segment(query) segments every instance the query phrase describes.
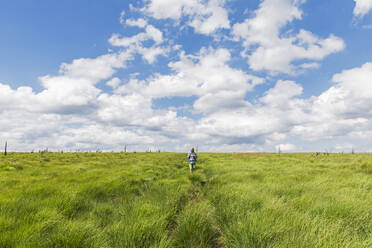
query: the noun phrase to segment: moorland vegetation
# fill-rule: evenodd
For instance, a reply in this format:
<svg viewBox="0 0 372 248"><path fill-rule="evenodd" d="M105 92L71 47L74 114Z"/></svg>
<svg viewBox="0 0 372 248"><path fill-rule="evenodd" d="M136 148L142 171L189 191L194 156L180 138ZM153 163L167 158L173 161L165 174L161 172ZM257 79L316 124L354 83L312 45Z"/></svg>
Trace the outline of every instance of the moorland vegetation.
<svg viewBox="0 0 372 248"><path fill-rule="evenodd" d="M174 153L10 153L0 157L0 247L193 247L338 247L372 247L372 154L331 154L327 156L308 154L224 154L200 153L196 171L192 175L188 171L186 154Z"/></svg>

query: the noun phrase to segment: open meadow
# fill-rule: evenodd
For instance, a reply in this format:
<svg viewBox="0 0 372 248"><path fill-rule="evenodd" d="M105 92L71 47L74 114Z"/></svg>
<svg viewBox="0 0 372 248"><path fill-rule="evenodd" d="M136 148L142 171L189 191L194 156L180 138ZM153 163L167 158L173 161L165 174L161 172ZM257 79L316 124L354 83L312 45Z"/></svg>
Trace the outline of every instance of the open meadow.
<svg viewBox="0 0 372 248"><path fill-rule="evenodd" d="M185 154L167 153L12 153L0 157L0 247L69 247L98 247L251 247L372 247L372 154L334 154L326 155L302 154L225 154L200 153L196 171L190 175Z"/></svg>

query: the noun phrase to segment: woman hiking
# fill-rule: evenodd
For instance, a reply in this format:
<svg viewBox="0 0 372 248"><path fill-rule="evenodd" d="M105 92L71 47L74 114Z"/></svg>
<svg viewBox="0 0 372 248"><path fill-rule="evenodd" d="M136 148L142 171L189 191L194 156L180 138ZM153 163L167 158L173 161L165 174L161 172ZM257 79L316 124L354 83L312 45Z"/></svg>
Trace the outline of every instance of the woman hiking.
<svg viewBox="0 0 372 248"><path fill-rule="evenodd" d="M196 165L197 157L198 159L196 152L195 154L194 149L193 146L188 154L188 158L190 173L194 172L193 171L194 168L195 170Z"/></svg>

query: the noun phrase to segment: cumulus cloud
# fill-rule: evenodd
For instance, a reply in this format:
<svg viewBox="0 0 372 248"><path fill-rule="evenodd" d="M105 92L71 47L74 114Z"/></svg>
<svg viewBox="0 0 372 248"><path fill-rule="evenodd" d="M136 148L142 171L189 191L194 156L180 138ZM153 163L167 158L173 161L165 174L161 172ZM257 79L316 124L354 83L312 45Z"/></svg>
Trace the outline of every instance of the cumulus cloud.
<svg viewBox="0 0 372 248"><path fill-rule="evenodd" d="M144 7L144 11L155 18L160 19L164 19L169 18L174 19L178 19L182 16L183 12L187 13L192 11L195 7L200 6L200 5L199 1L195 0L181 0L177 1L171 0L148 0L147 3L148 4Z"/></svg>
<svg viewBox="0 0 372 248"><path fill-rule="evenodd" d="M149 64L153 64L157 59L158 56L163 55L161 56L166 56L170 50L169 48L157 47L138 47L137 49L138 53L142 55L143 59L149 63Z"/></svg>
<svg viewBox="0 0 372 248"><path fill-rule="evenodd" d="M45 88L38 93L29 87L20 87L14 90L8 85L0 83L0 102L3 106L0 112L0 140L8 140L19 150L51 148L55 149L79 146L82 150L95 149L98 145L106 144L106 148L117 148L124 143L131 144L135 147L143 146L149 143L171 143L175 138L175 134L180 132L180 128L187 129L183 124L189 124L190 120L184 118L180 120L175 112L164 110L153 110L151 100L140 95L132 94L128 95L112 94L103 93L97 86L100 81L112 78L106 83L113 88L119 87L120 79L112 77L119 68L125 68L127 61L133 59L133 50L128 50L109 54L90 59L78 59L69 64L64 62L60 68L59 75L53 76L49 75L40 77L41 84Z"/></svg>
<svg viewBox="0 0 372 248"><path fill-rule="evenodd" d="M139 27L140 28L145 28L143 27L147 26L147 21L145 19L141 18L135 20L133 19L128 19L125 21L126 25L131 26Z"/></svg>
<svg viewBox="0 0 372 248"><path fill-rule="evenodd" d="M269 89L265 94L265 96L260 99L261 101L262 102L272 106L285 106L288 100L293 97L301 95L303 90L302 86L299 85L292 81L285 81L279 80L274 88Z"/></svg>
<svg viewBox="0 0 372 248"><path fill-rule="evenodd" d="M145 6L142 10L143 12L152 17L158 19L170 19L179 20L182 16L188 17L188 25L194 28L195 32L208 35L213 33L219 29L225 28L226 29L230 28L230 24L227 11L224 7L225 0L211 0L207 1L195 0L147 0Z"/></svg>
<svg viewBox="0 0 372 248"><path fill-rule="evenodd" d="M60 68L59 73L67 77L74 78L83 78L88 80L93 83L103 79L111 77L114 73L116 69L125 67L125 62L132 59L130 52L122 52L117 54L115 53L103 55L93 59L89 58L76 59L70 64L66 63L62 63ZM43 80L43 85L46 87L52 86L46 81L45 83Z"/></svg>
<svg viewBox="0 0 372 248"><path fill-rule="evenodd" d="M45 89L34 96L38 102L37 106L43 111L47 111L63 113L67 114L71 112L88 111L95 107L96 103L96 98L101 91L94 86L99 82L109 78L115 73L117 69L125 67L127 61L132 59L134 55L129 51L125 51L125 52L103 55L93 59L80 59L74 60L71 64L63 63L60 69L60 75L56 76L51 76L49 75L40 77L40 81Z"/></svg>
<svg viewBox="0 0 372 248"><path fill-rule="evenodd" d="M350 133L359 130L363 130L367 131L371 126L372 89L371 87L372 63L366 63L358 68L349 69L335 75L331 78L336 84L312 100L311 116L307 123L293 127L293 133L310 139L329 138L340 136L344 136Z"/></svg>
<svg viewBox="0 0 372 248"><path fill-rule="evenodd" d="M122 37L118 34L113 34L109 40L110 44L114 46L117 46L128 47L132 45L138 45L144 41L148 40L152 40L157 44L161 44L163 41L163 37L162 32L153 26L151 25L147 25L145 31L131 37Z"/></svg>
<svg viewBox="0 0 372 248"><path fill-rule="evenodd" d="M295 97L301 94L302 90L302 86L290 81L278 81L274 88L268 90L265 94L257 103L253 104L246 102L244 107L236 108L227 111L222 109L211 114L201 119L199 123L199 128L210 135L213 136L223 137L225 139L231 140L230 142L263 144L268 143L274 140L279 140L285 137L289 130L292 126L306 121L307 117L305 112L310 106L307 100L303 100Z"/></svg>
<svg viewBox="0 0 372 248"><path fill-rule="evenodd" d="M372 117L372 80L371 82L372 74L372 63L369 62L358 68L346 70L333 76L332 81L337 84L321 94L315 103L313 110L320 114L330 116L338 116L346 118L363 117Z"/></svg>
<svg viewBox="0 0 372 248"><path fill-rule="evenodd" d="M243 100L247 91L252 90L255 85L263 83L263 79L247 74L241 70L232 68L227 64L231 57L230 52L226 49L222 49L202 48L197 56L182 54L179 61L169 63L169 67L175 72L173 74L163 75L159 74L149 78L145 81L132 80L127 84L119 88L117 92L130 94L133 93L144 95L153 98L157 98L181 96L198 96L199 98L194 104L194 109L203 113L213 112L217 109L229 109L247 104Z"/></svg>
<svg viewBox="0 0 372 248"><path fill-rule="evenodd" d="M247 18L244 22L234 24L232 32L236 40L243 42L244 51L242 55L247 58L250 68L256 71L265 70L274 73L282 73L293 74L305 69L315 68L319 67L319 63L309 62L305 62L297 65L293 62L302 61L310 61L315 60L320 61L330 54L335 53L344 49L345 45L342 39L331 34L328 38L322 39L309 31L301 29L297 34L283 32L286 25L295 20L302 18L302 12L299 7L305 1L283 0L263 0L252 18Z"/></svg>
<svg viewBox="0 0 372 248"><path fill-rule="evenodd" d="M168 77L161 75L141 81L125 84L115 89L113 94L100 92L92 82L91 87L97 91L88 99L96 103L90 112L72 111L62 112L58 109L48 109L43 106L40 93L33 92L31 88L21 87L15 90L4 84L0 84L0 103L8 108L1 109L0 134L1 140L13 140L20 150L33 147L65 148L90 150L102 147L102 143L107 144L106 149L116 149L124 144L130 144L136 149L146 146L170 144L179 145L179 140L201 144L217 151L231 149L237 151L262 151L280 146L282 151L295 151L302 148L298 145L284 142L290 137L310 141L338 138L350 139L361 138L372 133L371 110L372 95L369 90L372 76L372 63L367 63L358 68L349 69L334 75L333 80L336 84L318 96L302 98L303 87L294 81L278 80L274 87L270 88L256 102L250 102L244 99L243 94L253 86L247 75L225 65L230 56L226 50L202 50L198 56L191 58L186 54L176 63L169 65L177 69L173 76L189 78L196 70L220 72L224 69L227 74L237 74L225 78L227 83L233 78L237 78L236 84L223 84L209 85L203 89L202 77L194 79L196 84L176 92L171 86L169 92L157 91L157 87L167 90L166 86L178 81L173 81ZM152 108L152 99L167 96L185 96L194 94L198 97L193 106L195 111L200 111L204 114L199 121L179 116L174 110L156 109ZM77 90L75 94L86 100L85 92ZM80 107L82 103L78 101L73 103ZM78 80L76 86L79 90ZM63 88L62 84L57 87ZM156 85L161 82L161 86Z"/></svg>
<svg viewBox="0 0 372 248"><path fill-rule="evenodd" d="M354 0L356 4L354 9L353 11L354 15L362 18L363 17L370 11L372 10L372 1L370 0Z"/></svg>
<svg viewBox="0 0 372 248"><path fill-rule="evenodd" d="M33 92L32 88L28 87L20 87L15 90L6 85L0 85L2 94L2 101L6 101L9 108L26 109L35 112L49 112L62 114L66 114L90 111L96 107L96 99L100 92L100 90L94 86L102 80L108 79L115 73L117 69L125 67L127 61L133 58L131 52L126 51L115 54L109 54L98 57L94 59L78 59L69 64L63 63L60 68L59 75L55 76L47 75L39 78L44 89L40 93Z"/></svg>
<svg viewBox="0 0 372 248"><path fill-rule="evenodd" d="M198 123L198 129L212 137L220 138L218 142L250 144L260 144L267 147L290 137L300 138L304 141L329 140L342 137L345 139L356 138L358 133L362 136L368 135L372 127L371 114L372 90L370 90L372 71L371 63L366 63L361 67L343 71L332 78L336 85L317 96L306 98L301 97L303 89L301 85L292 81L285 81L279 80L274 87L266 91L259 101L254 103L246 103L240 107L235 107L228 111L220 109L202 118ZM300 149L291 147L291 151Z"/></svg>
<svg viewBox="0 0 372 248"><path fill-rule="evenodd" d="M118 78L112 76L120 69L124 69L128 61L133 59L136 53L140 53L140 48L134 49L129 47L125 50L100 56L96 58L86 58L74 60L70 63L62 63L58 75L48 75L40 77L43 88L38 94L29 87L20 87L14 90L5 84L0 84L0 102L9 107L0 109L1 119L6 119L1 124L0 139L7 139L20 149L42 149L46 147L53 149L68 148L78 150L117 149L125 144L130 144L133 149L143 150L143 146L165 145L169 148L173 143L178 144L180 140L195 139L188 135L195 125L195 121L186 117L181 117L171 109L153 109L152 101L161 91L166 92L168 87L158 89L158 93L152 92L158 85L146 92L131 90L123 91L123 87L128 88L132 83L122 85L122 81ZM209 68L211 72L218 73L218 69L225 69L227 73L233 73L231 77L225 75L225 80L238 78L234 81L244 80L240 82L244 87L243 91L253 86L253 82L261 82L261 79L249 76L238 70L234 70L225 64L230 57L229 51L225 50L216 51L212 50L203 50L200 54L200 63L193 66L203 68L191 69L188 73L186 68L188 63L194 63L194 57L190 55L183 55L183 62L179 61L169 65L181 75L185 70L189 78L193 72ZM105 80L107 85L113 88L112 94L102 92L96 85ZM21 118L26 118L30 121L16 126L12 124ZM195 136L198 139L205 137L202 133ZM150 77L148 82L156 81L155 77ZM37 123L42 122L46 124L41 126ZM170 96L169 92L163 96ZM158 75L158 80L163 76ZM208 78L205 74L202 78ZM209 89L204 89L205 93ZM214 86L210 83L210 87ZM24 142L27 138L28 142Z"/></svg>
<svg viewBox="0 0 372 248"><path fill-rule="evenodd" d="M139 19L136 21L129 21L130 25L140 27L145 29L144 31L130 37L121 37L121 35L116 33L110 37L109 42L112 46L123 47L127 49L142 55L142 58L150 64L154 63L156 61L157 57L161 55L165 56L170 50L170 48L162 46L161 45L164 41L163 33L158 29L152 25L148 24L143 19ZM154 44L150 46L145 46L144 43L149 40L153 40Z"/></svg>
<svg viewBox="0 0 372 248"><path fill-rule="evenodd" d="M226 29L230 28L230 25L227 11L222 6L225 2L221 0L210 0L207 5L197 11L195 17L190 20L189 25L194 28L194 30L198 33L204 34L208 35L214 33L218 29L222 29L222 28Z"/></svg>
<svg viewBox="0 0 372 248"><path fill-rule="evenodd" d="M106 83L106 85L107 85L113 88L114 89L115 89L120 85L121 81L119 78L115 77L113 78Z"/></svg>

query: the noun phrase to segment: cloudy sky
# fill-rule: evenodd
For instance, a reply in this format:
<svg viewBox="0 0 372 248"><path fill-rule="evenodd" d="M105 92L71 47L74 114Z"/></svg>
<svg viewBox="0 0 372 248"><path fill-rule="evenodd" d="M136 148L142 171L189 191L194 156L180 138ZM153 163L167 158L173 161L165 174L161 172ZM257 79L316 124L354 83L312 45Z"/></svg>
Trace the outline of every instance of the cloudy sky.
<svg viewBox="0 0 372 248"><path fill-rule="evenodd" d="M191 145L198 145L200 151L259 151L274 152L280 146L281 150L291 152L315 151L350 152L353 146L357 152L372 152L372 0L329 0L325 1L291 0L152 0L135 1L115 0L76 0L53 1L3 0L0 9L0 133L0 145L7 140L11 151L28 151L41 149L81 151L97 150L120 151L126 145L129 151L144 151L149 148L167 151L187 151Z"/></svg>

